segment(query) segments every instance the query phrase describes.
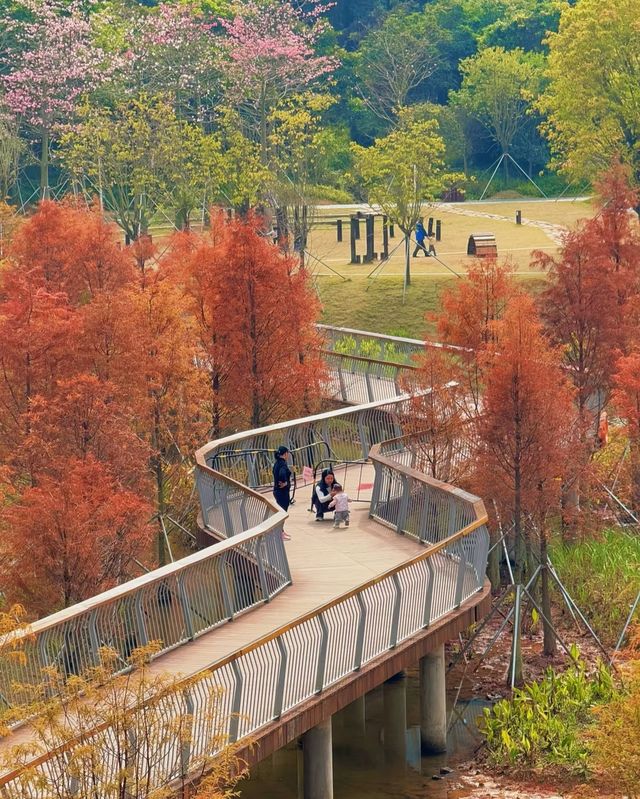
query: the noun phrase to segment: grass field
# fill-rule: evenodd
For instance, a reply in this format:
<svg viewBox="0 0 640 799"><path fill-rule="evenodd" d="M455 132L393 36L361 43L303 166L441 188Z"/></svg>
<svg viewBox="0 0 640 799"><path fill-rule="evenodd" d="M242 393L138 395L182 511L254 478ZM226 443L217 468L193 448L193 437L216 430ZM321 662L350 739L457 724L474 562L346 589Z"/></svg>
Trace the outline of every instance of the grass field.
<svg viewBox="0 0 640 799"><path fill-rule="evenodd" d="M412 283L403 297L404 251L401 231L396 230L396 237L389 240L390 258L386 263L350 264L349 216L359 210L367 211L363 205L330 205L317 207L308 245L307 267L313 275L323 306L323 322L377 332L421 338L434 333L433 324L425 317L439 309L440 295L445 287L464 275L474 260L466 255L468 238L472 233L489 232L496 236L499 258L511 258L519 278L535 291L545 279L544 273L530 268L532 250L541 250L552 254L559 250L552 231L533 225L515 225L516 210L521 210L523 219L571 228L580 220L593 215L594 209L590 200L539 200L523 199L461 203L446 207L424 206L425 221L431 216L442 221L442 241L436 244L438 259L421 257L412 259ZM154 231L154 240L162 248L168 242L170 230L160 226ZM375 251L382 252L382 225L380 217L376 221ZM365 226L363 220L360 224L361 237L357 244L357 253L362 256L366 251ZM343 242L337 242L335 221L338 217L343 220ZM499 218L485 218L482 214L489 214Z"/></svg>
<svg viewBox="0 0 640 799"><path fill-rule="evenodd" d="M425 220L430 216L442 221L442 240L437 246L438 260L421 257L412 260L412 274L442 279L453 272L464 274L472 260L466 255L468 238L472 233L489 232L496 236L499 256L510 256L518 272L530 275L531 252L536 249L552 253L557 251L557 244L547 232L539 227L515 224L515 211L522 210L523 219L570 227L580 219L590 216L593 211L591 203L582 201L548 201L536 202L515 201L509 202L465 203L454 206L454 210L480 215L488 213L502 218L488 219L481 216L466 216L436 207L424 207ZM347 277L366 277L378 264L350 264L350 253L348 217L357 207L339 207L318 208L314 226L309 239L309 267L318 277L332 275L332 269ZM383 275L402 275L404 271L404 253L400 231L396 231L396 238L390 240L390 251L395 251L381 269ZM375 251L382 251L382 221L376 219ZM364 224L361 221L361 237L357 244L357 254L363 255L366 248ZM337 242L335 220L338 215L343 219L343 242Z"/></svg>
<svg viewBox="0 0 640 799"><path fill-rule="evenodd" d="M443 239L438 246L438 259L420 257L412 260L412 282L403 298L404 253L402 245L374 277L368 277L379 263L350 265L348 215L356 209L320 209L310 240L308 266L313 273L323 306L323 323L418 338L434 335L434 327L428 316L438 310L443 289L464 275L473 260L466 255L467 238L474 232L491 232L496 235L499 257L511 257L517 272L517 278L535 291L545 279L544 273L530 269L531 252L538 248L550 253L557 252L557 245L542 228L515 224L515 211L521 208L523 218L569 227L594 213L591 204L583 201L565 202L544 201L530 202L507 202L466 203L460 206L466 211L494 214L504 218L499 220L458 214L425 207L425 217L433 216L442 220ZM344 214L344 242L337 243L335 225L330 223L338 214ZM361 238L358 242L358 254L365 252L364 223L361 223ZM381 249L381 224L378 219L376 231L376 251ZM390 249L401 244L400 234L390 241Z"/></svg>
<svg viewBox="0 0 640 799"><path fill-rule="evenodd" d="M433 324L425 317L439 309L439 299L443 289L459 279L452 276L437 277L423 275L414 277L403 304L402 277L386 275L373 281L361 276L356 276L344 281L334 276L317 278L316 285L323 307L322 323L382 333L417 338L431 337L435 333ZM534 289L540 285L543 278L537 274L529 275L520 275L522 282Z"/></svg>

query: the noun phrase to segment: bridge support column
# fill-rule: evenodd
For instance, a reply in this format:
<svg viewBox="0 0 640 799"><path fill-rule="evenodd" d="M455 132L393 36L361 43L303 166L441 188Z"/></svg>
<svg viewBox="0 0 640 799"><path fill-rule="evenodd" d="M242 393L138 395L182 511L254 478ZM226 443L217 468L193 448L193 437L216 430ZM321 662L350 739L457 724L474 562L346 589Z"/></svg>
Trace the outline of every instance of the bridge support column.
<svg viewBox="0 0 640 799"><path fill-rule="evenodd" d="M330 718L309 730L302 738L304 771L303 781L304 789L304 799L333 799L333 764L332 741L332 722Z"/></svg>
<svg viewBox="0 0 640 799"><path fill-rule="evenodd" d="M303 740L299 739L297 743L297 799L304 799L304 763Z"/></svg>
<svg viewBox="0 0 640 799"><path fill-rule="evenodd" d="M444 645L440 645L435 651L427 655L420 660L420 705L421 715L420 719L422 752L431 754L447 752L446 690Z"/></svg>
<svg viewBox="0 0 640 799"><path fill-rule="evenodd" d="M389 764L402 765L406 764L406 735L407 723L406 700L406 675L401 672L383 683L384 731L385 754Z"/></svg>

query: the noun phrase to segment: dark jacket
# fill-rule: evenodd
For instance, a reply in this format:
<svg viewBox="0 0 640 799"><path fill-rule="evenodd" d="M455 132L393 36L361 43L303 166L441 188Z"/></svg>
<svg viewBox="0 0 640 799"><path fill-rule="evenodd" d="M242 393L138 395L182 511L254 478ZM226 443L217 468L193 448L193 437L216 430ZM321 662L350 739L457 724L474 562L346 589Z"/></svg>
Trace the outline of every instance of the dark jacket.
<svg viewBox="0 0 640 799"><path fill-rule="evenodd" d="M289 490L291 483L291 477L292 473L285 459L283 458L277 457L273 465L274 491L280 489L285 490ZM280 486L279 483L286 483L286 486Z"/></svg>
<svg viewBox="0 0 640 799"><path fill-rule="evenodd" d="M417 222L415 230L415 236L416 242L420 243L420 244L424 243L426 236L426 231L423 224L421 222Z"/></svg>

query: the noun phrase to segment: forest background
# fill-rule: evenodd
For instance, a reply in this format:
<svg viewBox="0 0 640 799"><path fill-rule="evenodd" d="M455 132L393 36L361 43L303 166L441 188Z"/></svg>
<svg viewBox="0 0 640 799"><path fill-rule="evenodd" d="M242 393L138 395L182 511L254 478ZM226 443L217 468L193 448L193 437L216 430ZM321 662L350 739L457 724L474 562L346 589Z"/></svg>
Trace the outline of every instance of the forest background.
<svg viewBox="0 0 640 799"><path fill-rule="evenodd" d="M396 133L400 148L422 179L423 199L436 199L458 188L470 199L482 192L484 172L502 159L497 184L536 194L531 177L550 195L571 187L579 194L618 152L637 170L637 120L632 97L639 67L627 54L638 51L638 35L632 1L625 0L606 10L592 0L435 0L428 2L353 0L295 2L207 0L197 3L140 3L129 0L4 0L0 6L0 193L22 208L37 199L71 191L98 198L130 240L147 231L153 220L187 228L194 218L205 220L210 204L246 209L260 201L281 209L321 201L369 200L359 149Z"/></svg>

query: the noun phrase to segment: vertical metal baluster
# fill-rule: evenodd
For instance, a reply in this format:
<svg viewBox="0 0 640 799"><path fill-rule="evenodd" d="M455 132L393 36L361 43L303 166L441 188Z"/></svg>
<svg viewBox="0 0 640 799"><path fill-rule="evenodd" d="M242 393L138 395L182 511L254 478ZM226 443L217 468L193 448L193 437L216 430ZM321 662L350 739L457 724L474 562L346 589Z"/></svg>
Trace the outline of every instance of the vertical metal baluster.
<svg viewBox="0 0 640 799"><path fill-rule="evenodd" d="M184 583L184 577L178 576L177 579L178 589L183 616L189 640L193 640L195 636L191 608L187 592Z"/></svg>
<svg viewBox="0 0 640 799"><path fill-rule="evenodd" d="M431 622L433 595L434 590L435 574L432 561L434 559L431 557L426 559L426 564L429 576L429 577L425 599L424 616L423 620L425 628L429 626Z"/></svg>
<svg viewBox="0 0 640 799"><path fill-rule="evenodd" d="M368 368L365 371L365 383L367 391L367 397L369 402L372 402L374 399L373 391L371 383L371 379L370 374Z"/></svg>
<svg viewBox="0 0 640 799"><path fill-rule="evenodd" d="M240 502L240 514L242 529L244 532L250 529L246 510L247 498L246 493L242 498Z"/></svg>
<svg viewBox="0 0 640 799"><path fill-rule="evenodd" d="M256 558L261 588L265 602L269 602L270 598L266 578L263 559L263 537L261 536L256 542Z"/></svg>
<svg viewBox="0 0 640 799"><path fill-rule="evenodd" d="M95 666L100 665L100 653L99 655L100 644L97 629L97 611L93 610L90 615L88 622L89 637L92 659Z"/></svg>
<svg viewBox="0 0 640 799"><path fill-rule="evenodd" d="M280 663L276 687L274 708L273 715L274 718L278 718L282 715L287 665L288 661L288 653L282 636L276 637L276 644L278 648L280 656Z"/></svg>
<svg viewBox="0 0 640 799"><path fill-rule="evenodd" d="M383 478L383 468L381 464L377 462L374 462L374 484L372 492L372 497L370 507L369 516L372 517L377 513L378 506Z"/></svg>
<svg viewBox="0 0 640 799"><path fill-rule="evenodd" d="M324 686L328 647L329 630L323 612L317 616L321 628L322 634L319 650L316 677L315 692L319 693L323 690Z"/></svg>
<svg viewBox="0 0 640 799"><path fill-rule="evenodd" d="M149 643L146 624L146 621L142 604L142 596L139 591L135 596L135 610L136 624L138 636L138 646L145 646Z"/></svg>
<svg viewBox="0 0 640 799"><path fill-rule="evenodd" d="M183 738L180 754L180 759L181 777L185 776L189 773L194 731L195 727L195 706L191 691L187 689L182 692L185 704L186 712L191 718L190 733L188 738Z"/></svg>
<svg viewBox="0 0 640 799"><path fill-rule="evenodd" d="M244 680L243 676L236 659L233 659L230 664L234 674L235 682L234 691L232 701L232 706L229 731L229 743L234 743L238 740L238 736L240 719L240 712L242 704L242 696Z"/></svg>
<svg viewBox="0 0 640 799"><path fill-rule="evenodd" d="M394 585L395 595L394 604L392 614L391 630L389 648L393 648L397 645L401 602L402 596L402 586L397 572L392 575L392 580Z"/></svg>
<svg viewBox="0 0 640 799"><path fill-rule="evenodd" d="M228 496L228 487L225 485L222 490L221 505L226 537L232 537L235 533L232 518L229 508L227 494Z"/></svg>
<svg viewBox="0 0 640 799"><path fill-rule="evenodd" d="M362 454L362 458L367 459L370 448L370 445L368 441L364 423L363 416L360 412L357 416L357 421L358 433L360 441Z"/></svg>
<svg viewBox="0 0 640 799"><path fill-rule="evenodd" d="M410 482L408 477L404 475L400 475L400 479L403 488L396 527L396 531L400 534L403 534L408 514L410 494Z"/></svg>
<svg viewBox="0 0 640 799"><path fill-rule="evenodd" d="M356 597L360 611L358 625L354 658L354 670L359 670L362 665L367 614L367 609L362 592L357 592Z"/></svg>
<svg viewBox="0 0 640 799"><path fill-rule="evenodd" d="M418 520L418 527L417 531L419 540L423 543L428 543L428 528L429 514L431 510L430 495L425 485L420 488L423 501L421 511Z"/></svg>
<svg viewBox="0 0 640 799"><path fill-rule="evenodd" d="M461 603L466 565L463 548L461 540L458 540L457 545L459 556L459 562L454 607L458 608Z"/></svg>
<svg viewBox="0 0 640 799"><path fill-rule="evenodd" d="M233 620L235 612L235 605L233 601L228 579L227 562L226 563L227 553L221 553L218 561L219 565L219 574L223 600L226 615L229 620Z"/></svg>
<svg viewBox="0 0 640 799"><path fill-rule="evenodd" d="M338 375L340 390L340 394L342 401L347 401L347 394L345 382L341 364L339 361L338 366Z"/></svg>

